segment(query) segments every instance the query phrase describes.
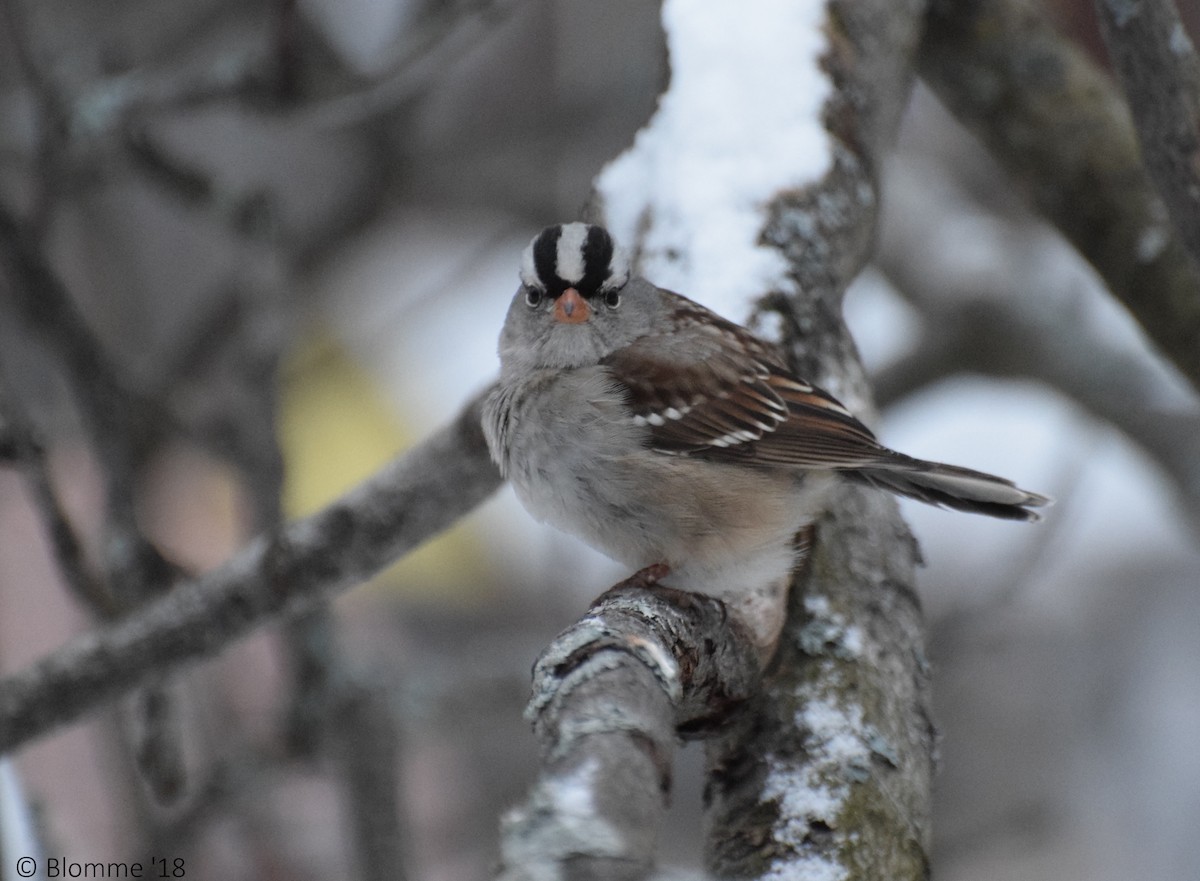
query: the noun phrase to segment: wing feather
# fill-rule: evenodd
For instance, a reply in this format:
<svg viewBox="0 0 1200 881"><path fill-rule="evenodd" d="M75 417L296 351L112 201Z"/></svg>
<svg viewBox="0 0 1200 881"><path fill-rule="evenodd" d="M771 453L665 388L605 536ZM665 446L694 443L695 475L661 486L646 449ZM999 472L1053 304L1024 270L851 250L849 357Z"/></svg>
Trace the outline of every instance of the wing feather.
<svg viewBox="0 0 1200 881"><path fill-rule="evenodd" d="M772 347L686 298L678 297L672 333L648 335L608 356L603 362L625 390L634 420L649 428L648 444L661 452L750 464L819 468L854 468L887 462L890 452L876 441L872 433L832 396L793 375Z"/></svg>

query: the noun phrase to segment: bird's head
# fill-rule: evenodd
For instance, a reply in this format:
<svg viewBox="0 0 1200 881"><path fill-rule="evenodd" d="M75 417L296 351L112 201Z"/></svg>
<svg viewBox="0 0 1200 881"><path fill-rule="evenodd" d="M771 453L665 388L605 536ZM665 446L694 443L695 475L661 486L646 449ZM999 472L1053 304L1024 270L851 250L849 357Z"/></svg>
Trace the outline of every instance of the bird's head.
<svg viewBox="0 0 1200 881"><path fill-rule="evenodd" d="M520 269L521 284L510 307L500 341L500 357L504 367L571 368L592 364L646 332L654 302L654 288L642 279L631 279L627 258L604 228L579 222L549 226L534 237L523 253Z"/></svg>

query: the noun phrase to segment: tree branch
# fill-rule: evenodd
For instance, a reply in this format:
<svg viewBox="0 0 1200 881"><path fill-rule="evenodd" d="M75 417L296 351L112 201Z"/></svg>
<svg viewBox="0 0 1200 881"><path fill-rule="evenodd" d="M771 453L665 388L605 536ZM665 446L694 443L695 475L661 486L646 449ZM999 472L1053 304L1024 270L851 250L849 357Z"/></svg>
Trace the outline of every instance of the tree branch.
<svg viewBox="0 0 1200 881"><path fill-rule="evenodd" d="M27 416L9 385L6 373L0 364L0 423L6 429L12 449L12 458L23 471L33 504L40 517L62 577L76 598L102 619L115 615L115 604L106 587L89 566L80 542L55 492L46 460L46 453Z"/></svg>
<svg viewBox="0 0 1200 881"><path fill-rule="evenodd" d="M643 878L649 873L670 790L671 757L678 731L696 734L713 729L741 707L757 689L758 659L754 641L729 618L719 600L643 584L639 575L601 595L584 618L562 634L544 651L535 666L533 696L526 712L540 741L543 761L537 783L524 803L509 813L503 821L501 881L563 876L612 879Z"/></svg>
<svg viewBox="0 0 1200 881"><path fill-rule="evenodd" d="M339 729L334 738L335 757L341 767L343 799L356 846L357 877L365 881L403 881L407 877L405 827L398 786L401 777L399 733L389 705L388 696L382 689L360 682L341 683L332 704L331 724Z"/></svg>
<svg viewBox="0 0 1200 881"><path fill-rule="evenodd" d="M982 140L997 158L1028 190L1032 201L1097 270L1117 299L1133 314L1163 354L1176 365L1195 387L1200 389L1200 275L1168 221L1165 210L1144 168L1128 110L1110 81L1078 49L1061 40L1037 4L1017 0L937 0L931 5L919 61L920 73L957 118Z"/></svg>
<svg viewBox="0 0 1200 881"><path fill-rule="evenodd" d="M109 586L121 606L131 605L153 591L154 571L160 568L156 553L138 530L134 508L134 487L140 459L165 420L162 408L130 389L92 333L65 286L42 255L34 237L6 207L0 205L0 268L9 279L6 289L24 323L59 357L94 447L104 467L107 512L113 540L106 555L111 574L126 576Z"/></svg>
<svg viewBox="0 0 1200 881"><path fill-rule="evenodd" d="M876 170L893 139L908 94L924 6L923 2L830 2L824 22L790 18L767 27L805 41L802 21L818 34L819 49L804 41L805 51L821 56L821 73L802 72L771 54L773 40L754 41L755 25L738 23L738 40L722 33L720 50L704 41L712 33L694 26L682 1L663 5L673 69L670 90L630 149L611 164L596 182L604 217L619 238L632 246L645 276L708 303L732 304L730 286L759 307L752 319L763 333L781 325L781 342L798 372L827 388L867 419L873 412L861 364L841 318L841 295L869 256L877 210ZM850 877L921 878L927 875L932 741L919 609L912 584L916 549L891 500L846 490L819 529L812 573L796 577L782 639L778 667L729 732L708 744L707 863L715 877ZM761 92L803 76L811 76L782 107L761 101ZM795 137L803 118L819 130L785 162L776 141ZM699 86L717 76L733 86L715 95ZM770 71L769 85L736 63L752 58L754 69ZM697 203L697 180L714 181ZM729 69L714 73L714 53ZM755 169L743 179L729 169ZM735 119L736 131L717 124Z"/></svg>
<svg viewBox="0 0 1200 881"><path fill-rule="evenodd" d="M1116 342L1108 323L1097 317L1098 299L1106 296L1096 283L1081 281L1077 273L1052 270L1069 255L1047 252L1046 233L1027 234L1025 217L1006 225L1001 218L990 218L989 229L996 248L974 249L965 261L948 252L944 244L957 234L963 216L932 204L925 189L893 185L885 191L886 219L875 262L899 294L921 313L924 333L909 355L884 368L874 379L877 399L885 405L947 375L975 372L993 376L1026 378L1049 384L1140 446L1171 478L1172 487L1191 518L1193 529L1200 531L1200 409L1190 387L1148 348ZM1070 327L1070 339L1064 339L1063 329ZM966 210L977 215L979 205Z"/></svg>
<svg viewBox="0 0 1200 881"><path fill-rule="evenodd" d="M920 604L914 590L915 542L900 519L893 499L867 490L847 489L819 526L810 567L794 586L789 621L775 673L760 701L727 734L709 743L708 863L718 877L824 877L833 865L852 878L922 879L928 877L930 845L930 786L935 733L930 713L929 672L924 653Z"/></svg>
<svg viewBox="0 0 1200 881"><path fill-rule="evenodd" d="M1131 3L1124 0L1095 0L1095 7L1109 55L1132 112L1145 164L1164 202L1182 242L1200 267L1200 60L1171 0L1141 0Z"/></svg>
<svg viewBox="0 0 1200 881"><path fill-rule="evenodd" d="M717 877L807 877L837 871L840 877L925 878L929 864L933 731L922 621L914 584L917 549L891 498L844 487L817 528L810 565L796 575L775 674L768 679L763 697L731 732L709 743L708 865ZM781 195L763 237L784 252L801 295L767 297L762 305L782 316L785 343L795 365L865 416L874 411L863 370L840 314L843 291L869 257L878 208L877 168L893 140L908 93L924 4L832 2L831 50L823 62L837 86L824 113L835 139L833 169L814 186Z"/></svg>
<svg viewBox="0 0 1200 881"><path fill-rule="evenodd" d="M473 508L500 485L500 476L491 463L479 424L481 397L477 397L445 428L315 515L289 524L275 546L260 537L219 568L148 603L110 627L81 637L24 671L0 681L0 752L5 752L128 691L169 669L214 654L256 625L278 616L285 608L299 607L360 583Z"/></svg>

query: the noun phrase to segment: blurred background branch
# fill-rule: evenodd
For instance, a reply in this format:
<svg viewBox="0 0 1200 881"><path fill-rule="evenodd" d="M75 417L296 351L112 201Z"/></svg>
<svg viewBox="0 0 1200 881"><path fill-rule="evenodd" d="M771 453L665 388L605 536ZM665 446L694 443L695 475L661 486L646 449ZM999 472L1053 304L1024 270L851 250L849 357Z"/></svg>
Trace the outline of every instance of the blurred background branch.
<svg viewBox="0 0 1200 881"><path fill-rule="evenodd" d="M1182 20L1171 0L1156 0L1130 5L1114 0L1096 0L1097 15L1108 51L1134 120L1145 165L1169 213L1176 232L1194 261L1200 265L1200 61Z"/></svg>
<svg viewBox="0 0 1200 881"><path fill-rule="evenodd" d="M494 490L500 479L488 457L478 423L479 400L470 403L454 423L373 476L371 480L316 515L291 523L277 543L264 536L248 545L228 563L129 614L115 626L72 643L21 674L0 683L0 750L7 750L117 696L171 666L217 651L248 629L290 608L303 608L340 589L357 584L463 515Z"/></svg>
<svg viewBox="0 0 1200 881"><path fill-rule="evenodd" d="M974 0L968 3L936 2L931 5L919 66L921 75L962 123L975 133L1027 191L1032 202L1100 273L1112 294L1132 313L1165 356L1200 390L1200 275L1170 220L1143 162L1129 109L1108 77L1081 50L1058 35L1044 7L1021 0ZM1159 88L1188 90L1188 82L1159 83Z"/></svg>
<svg viewBox="0 0 1200 881"><path fill-rule="evenodd" d="M876 253L876 264L896 292L922 316L921 341L872 377L877 400L885 407L932 384L964 372L1041 381L1077 403L1094 418L1123 432L1166 472L1195 533L1200 536L1200 408L1183 406L1187 398L1177 393L1175 377L1148 352L1128 346L1092 315L1093 293L1074 277L1046 271L1044 246L1038 238L1022 234L1022 225L995 216L991 221L996 235L1007 239L1006 252L972 258L970 266L952 267L940 253L937 237L928 235L929 225L887 223ZM895 218L921 216L920 193L910 188L891 186L887 190L886 208Z"/></svg>

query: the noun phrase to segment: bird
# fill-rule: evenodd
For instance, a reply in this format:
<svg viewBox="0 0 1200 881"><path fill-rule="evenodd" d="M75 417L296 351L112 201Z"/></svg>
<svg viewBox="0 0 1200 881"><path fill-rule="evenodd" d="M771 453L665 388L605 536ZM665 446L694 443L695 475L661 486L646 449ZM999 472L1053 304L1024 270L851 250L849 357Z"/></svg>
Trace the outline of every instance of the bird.
<svg viewBox="0 0 1200 881"><path fill-rule="evenodd" d="M663 586L717 597L742 618L765 653L775 643L782 623L778 609L797 559L799 535L821 515L838 480L871 486L937 506L1017 521L1032 521L1049 499L997 476L962 467L922 460L889 449L833 395L792 373L778 348L698 303L631 273L629 260L603 226L576 222L549 226L535 236L521 255L518 287L499 335L500 378L483 403L482 426L491 456L528 513L637 571L651 571Z"/></svg>

